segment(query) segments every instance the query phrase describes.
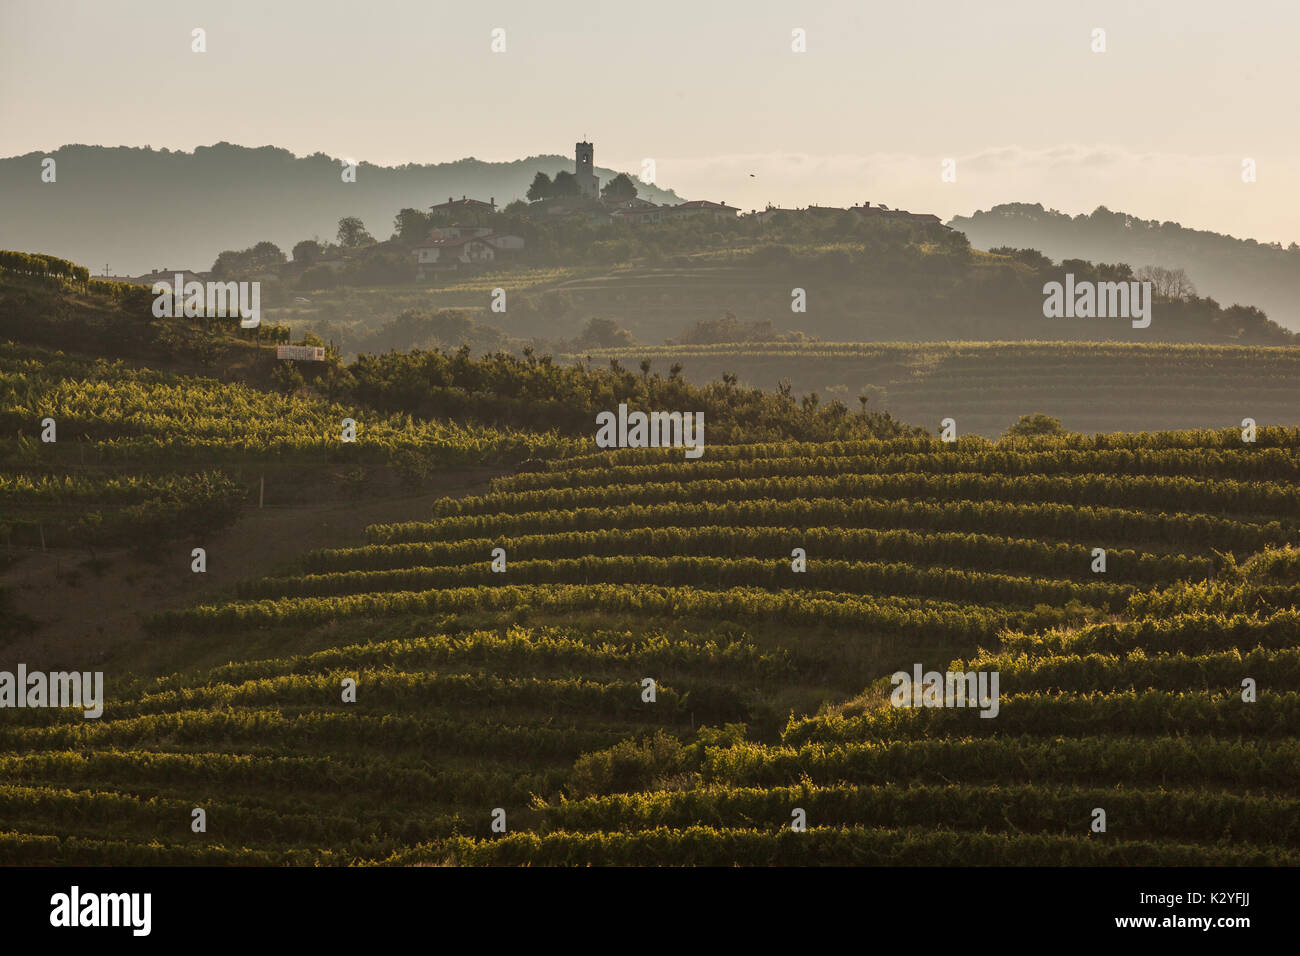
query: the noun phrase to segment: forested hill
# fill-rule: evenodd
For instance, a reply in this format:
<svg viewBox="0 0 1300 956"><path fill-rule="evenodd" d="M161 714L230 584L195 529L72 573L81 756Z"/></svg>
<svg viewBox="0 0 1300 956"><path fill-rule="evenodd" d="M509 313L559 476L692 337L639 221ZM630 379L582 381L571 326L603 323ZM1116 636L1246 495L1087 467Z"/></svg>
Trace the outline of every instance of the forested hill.
<svg viewBox="0 0 1300 956"><path fill-rule="evenodd" d="M360 162L355 183L342 183L340 160L321 153L300 157L277 147L250 148L223 142L186 152L145 148L68 145L53 151L0 159L0 191L6 212L0 219L0 248L38 249L88 265L97 274L107 262L115 274L138 274L159 268L207 270L222 249L242 248L264 238L287 248L303 237L333 238L340 217L359 216L374 235L388 236L396 210L445 202L449 196L496 200L498 208L523 197L536 172L573 171L573 157L549 154L507 162L487 162L471 158L445 163L386 167ZM639 194L654 202L681 201L674 193L638 183ZM42 182L42 161L47 156L55 159L56 182ZM596 173L604 183L619 172L597 166Z"/></svg>
<svg viewBox="0 0 1300 956"><path fill-rule="evenodd" d="M1200 295L1212 297L1223 305L1248 304L1258 307L1279 324L1293 330L1300 329L1300 245L1293 241L1286 247L1185 227L1177 223L1144 220L1100 206L1089 215L1071 216L1036 204L1010 203L951 220L950 226L965 233L976 248L990 249L1001 246L1032 247L1055 259L1081 258L1097 262L1126 262L1135 269L1145 266L1185 269Z"/></svg>

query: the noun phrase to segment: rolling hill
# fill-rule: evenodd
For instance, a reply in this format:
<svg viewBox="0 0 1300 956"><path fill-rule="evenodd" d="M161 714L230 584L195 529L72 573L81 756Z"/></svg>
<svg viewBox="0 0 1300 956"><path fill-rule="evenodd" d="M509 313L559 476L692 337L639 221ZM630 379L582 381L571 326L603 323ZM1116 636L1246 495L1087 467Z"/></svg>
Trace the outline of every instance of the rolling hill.
<svg viewBox="0 0 1300 956"><path fill-rule="evenodd" d="M387 237L396 211L407 206L426 208L454 196L496 200L499 208L524 196L536 172L573 171L573 157L551 154L498 163L469 158L447 163L384 167L360 161L355 182L342 183L340 159L319 153L302 157L272 146L253 148L221 142L189 151L68 144L52 151L0 159L0 193L5 199L5 215L0 222L0 248L36 249L87 264L98 274L105 259L115 275L135 275L157 269L208 270L220 251L269 240L289 250L295 242L315 235L332 240L340 217L359 216L378 237ZM637 188L652 201L679 201L674 193L643 183ZM47 155L56 161L57 181L41 182L41 162ZM200 228L178 229L171 226L179 212ZM596 167L603 183L619 172Z"/></svg>

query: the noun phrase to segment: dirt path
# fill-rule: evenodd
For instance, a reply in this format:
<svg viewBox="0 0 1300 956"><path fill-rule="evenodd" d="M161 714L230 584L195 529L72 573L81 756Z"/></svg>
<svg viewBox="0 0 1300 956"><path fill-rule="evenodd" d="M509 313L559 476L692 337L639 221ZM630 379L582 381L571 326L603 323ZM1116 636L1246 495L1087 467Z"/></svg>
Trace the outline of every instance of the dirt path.
<svg viewBox="0 0 1300 956"><path fill-rule="evenodd" d="M132 644L143 636L142 620L157 611L231 596L236 582L288 569L299 556L312 549L365 545L364 530L370 524L427 519L436 499L483 493L488 479L502 473L492 469L465 469L436 476L437 489L413 496L342 502L335 499L318 504L246 510L236 524L202 541L174 541L159 564L135 558L124 550L98 552L110 565L100 576L80 566L89 556L82 550L31 551L0 575L0 587L11 590L13 609L38 621L40 626L0 647L0 667L21 662L38 669L84 668L103 661L116 649ZM207 572L199 575L191 570L191 548L200 546L206 549Z"/></svg>

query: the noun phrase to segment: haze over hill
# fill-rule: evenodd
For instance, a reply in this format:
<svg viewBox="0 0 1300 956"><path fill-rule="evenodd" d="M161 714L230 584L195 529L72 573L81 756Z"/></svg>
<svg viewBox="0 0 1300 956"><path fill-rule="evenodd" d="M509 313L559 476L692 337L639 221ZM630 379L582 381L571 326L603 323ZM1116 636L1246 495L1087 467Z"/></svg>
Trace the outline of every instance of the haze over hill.
<svg viewBox="0 0 1300 956"><path fill-rule="evenodd" d="M164 149L68 145L54 151L0 159L0 191L5 211L0 220L0 248L37 250L87 264L96 273L107 263L115 275L140 274L158 268L208 270L220 251L270 239L287 251L296 241L316 235L332 240L340 217L357 215L378 238L390 235L394 214L403 207L427 207L452 197L495 198L499 208L524 195L536 172L573 171L573 157L549 154L507 162L487 162L469 158L449 163L387 167L360 162L355 183L342 183L340 160L319 152L302 158L278 147L251 148L222 142L190 152ZM675 193L637 182L640 195L657 203L682 201ZM48 155L56 160L56 182L41 182L41 162ZM619 172L596 166L596 174L605 183Z"/></svg>
<svg viewBox="0 0 1300 956"><path fill-rule="evenodd" d="M1146 265L1185 269L1200 295L1214 298L1223 305L1248 304L1262 308L1271 319L1292 330L1300 329L1300 247L1293 241L1285 248L1204 230L1189 229L1177 223L1141 219L1100 206L1090 214L1071 216L1038 204L1008 203L965 217L957 216L948 224L966 234L974 247L988 249L1001 246L1032 247L1055 259L1081 258L1097 262L1126 262L1135 269Z"/></svg>

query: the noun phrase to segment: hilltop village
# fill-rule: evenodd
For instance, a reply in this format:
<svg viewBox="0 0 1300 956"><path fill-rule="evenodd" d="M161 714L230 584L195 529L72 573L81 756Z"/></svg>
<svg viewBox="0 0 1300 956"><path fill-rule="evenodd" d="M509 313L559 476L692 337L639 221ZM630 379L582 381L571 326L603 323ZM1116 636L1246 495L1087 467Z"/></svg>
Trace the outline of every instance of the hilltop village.
<svg viewBox="0 0 1300 956"><path fill-rule="evenodd" d="M295 244L289 257L271 241L258 242L248 249L223 251L208 273L163 266L136 277L104 273L94 278L147 285L171 280L180 272L186 281L271 274L306 289L342 284L390 284L403 281L432 282L449 273L464 274L513 264L529 257L528 224L597 229L622 225L635 229L692 221L715 225L752 222L767 226L802 220L826 220L848 216L848 221L881 220L946 229L937 215L911 212L868 201L849 207L816 206L785 208L773 206L746 212L726 202L703 199L658 204L639 197L636 180L621 172L603 185L594 168L594 145L579 141L574 148L574 171L560 170L553 178L539 170L527 192L527 198L499 207L495 197L450 196L421 210L407 207L396 213L392 238L376 240L361 221L351 217L340 220L336 242L308 239Z"/></svg>

